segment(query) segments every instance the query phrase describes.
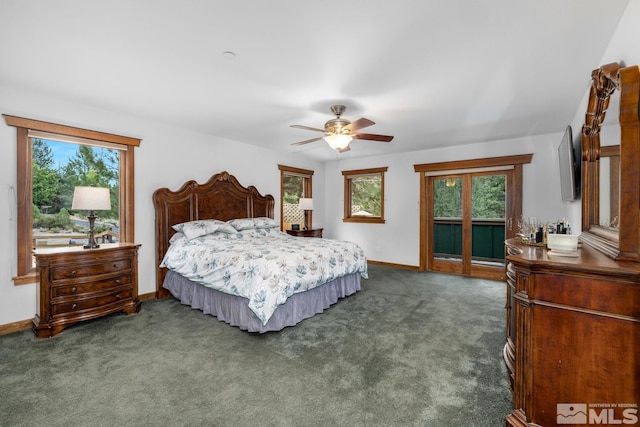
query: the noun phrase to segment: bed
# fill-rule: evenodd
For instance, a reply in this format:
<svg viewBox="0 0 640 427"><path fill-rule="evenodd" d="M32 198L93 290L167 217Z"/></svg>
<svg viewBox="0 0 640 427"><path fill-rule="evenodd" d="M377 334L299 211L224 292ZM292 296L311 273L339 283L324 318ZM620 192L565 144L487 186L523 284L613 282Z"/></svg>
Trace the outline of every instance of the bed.
<svg viewBox="0 0 640 427"><path fill-rule="evenodd" d="M274 198L270 195L262 195L254 186L244 187L229 172L220 172L201 185L192 180L185 183L176 192L164 187L153 193L156 228L156 298L174 297L183 303L241 329L259 333L277 331L320 313L339 300L353 294L361 289L360 280L367 277L367 263L362 249L353 243L326 239L294 237L282 232L274 219ZM215 267L207 274L195 270L196 263L199 269L202 265ZM193 252L197 254L195 260L185 254Z"/></svg>

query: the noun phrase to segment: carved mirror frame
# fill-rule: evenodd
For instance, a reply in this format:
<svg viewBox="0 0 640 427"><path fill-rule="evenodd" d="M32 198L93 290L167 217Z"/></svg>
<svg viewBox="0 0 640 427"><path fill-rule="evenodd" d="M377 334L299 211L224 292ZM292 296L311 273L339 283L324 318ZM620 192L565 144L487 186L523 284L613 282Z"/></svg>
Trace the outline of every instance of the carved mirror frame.
<svg viewBox="0 0 640 427"><path fill-rule="evenodd" d="M640 92L640 66L635 66L622 68L618 62L602 66L592 72L592 82L585 120L582 131L582 229L581 240L612 258L618 260L640 261L640 118L639 114ZM616 90L620 90L620 108L619 113L620 135L620 177L618 230L599 225L599 159L603 153L600 144L600 132L610 100L611 94Z"/></svg>

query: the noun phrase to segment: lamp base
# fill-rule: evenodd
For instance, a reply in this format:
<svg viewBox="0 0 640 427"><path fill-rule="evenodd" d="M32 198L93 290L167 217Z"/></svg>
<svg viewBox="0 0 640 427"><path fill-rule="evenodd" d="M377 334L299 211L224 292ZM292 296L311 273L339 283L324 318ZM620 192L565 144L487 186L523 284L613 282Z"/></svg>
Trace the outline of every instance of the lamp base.
<svg viewBox="0 0 640 427"><path fill-rule="evenodd" d="M306 210L304 212L304 223L303 230L307 230L309 229L308 224L308 218L309 214L307 213L310 211Z"/></svg>
<svg viewBox="0 0 640 427"><path fill-rule="evenodd" d="M96 218L93 211L90 211L90 215L87 217L89 221L89 225L90 227L88 243L82 247L85 249L93 249L98 248L101 246L96 242L95 237L94 227L95 223L95 218Z"/></svg>

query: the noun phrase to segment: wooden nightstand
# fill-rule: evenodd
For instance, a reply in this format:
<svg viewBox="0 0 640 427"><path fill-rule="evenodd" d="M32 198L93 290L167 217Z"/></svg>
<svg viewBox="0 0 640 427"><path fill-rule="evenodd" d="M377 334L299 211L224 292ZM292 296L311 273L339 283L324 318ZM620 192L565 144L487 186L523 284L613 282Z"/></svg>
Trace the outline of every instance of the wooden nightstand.
<svg viewBox="0 0 640 427"><path fill-rule="evenodd" d="M38 338L51 337L61 332L66 327L81 321L95 318L120 311L130 314L140 311L140 302L138 298L137 265L138 249L140 245L129 243L117 243L115 244L102 244L100 248L88 250L81 247L71 248L42 249L34 251L37 270L37 313L33 320L33 330Z"/></svg>
<svg viewBox="0 0 640 427"><path fill-rule="evenodd" d="M323 228L317 228L319 229L297 230L286 230L287 233L293 236L300 237L315 237L322 238L322 236Z"/></svg>

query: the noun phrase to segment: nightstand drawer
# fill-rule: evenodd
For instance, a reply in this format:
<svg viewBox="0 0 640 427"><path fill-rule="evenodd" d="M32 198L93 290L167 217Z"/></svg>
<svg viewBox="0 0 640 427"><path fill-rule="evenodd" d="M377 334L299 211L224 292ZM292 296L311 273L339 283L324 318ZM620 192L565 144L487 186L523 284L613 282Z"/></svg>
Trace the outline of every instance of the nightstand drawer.
<svg viewBox="0 0 640 427"><path fill-rule="evenodd" d="M101 291L105 289L113 288L121 285L130 284L132 281L132 277L130 273L128 274L123 274L112 278L84 283L76 283L59 286L52 286L51 291L52 292L51 297L54 298L72 296L77 296L88 293Z"/></svg>
<svg viewBox="0 0 640 427"><path fill-rule="evenodd" d="M53 281L67 279L73 279L79 277L91 276L126 270L131 270L131 261L130 257L125 259L118 259L106 260L101 263L96 263L81 265L70 265L51 268L51 275L50 280Z"/></svg>
<svg viewBox="0 0 640 427"><path fill-rule="evenodd" d="M81 299L74 299L65 301L65 302L52 304L52 314L53 316L61 314L73 314L73 313L97 307L101 307L109 304L118 302L132 298L132 286L127 286L105 295L91 298Z"/></svg>

